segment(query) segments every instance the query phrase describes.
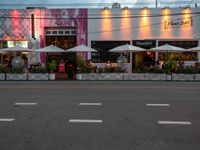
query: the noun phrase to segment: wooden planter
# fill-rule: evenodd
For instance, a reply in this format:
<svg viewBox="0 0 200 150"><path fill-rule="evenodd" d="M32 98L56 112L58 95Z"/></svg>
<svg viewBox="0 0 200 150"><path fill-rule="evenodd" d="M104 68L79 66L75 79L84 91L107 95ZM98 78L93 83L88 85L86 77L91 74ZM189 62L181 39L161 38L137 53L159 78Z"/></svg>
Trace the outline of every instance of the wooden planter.
<svg viewBox="0 0 200 150"><path fill-rule="evenodd" d="M27 74L26 73L22 74L15 74L7 73L6 76L6 80L27 80Z"/></svg>
<svg viewBox="0 0 200 150"><path fill-rule="evenodd" d="M47 73L29 73L28 76L28 80L48 80L49 78L49 74Z"/></svg>

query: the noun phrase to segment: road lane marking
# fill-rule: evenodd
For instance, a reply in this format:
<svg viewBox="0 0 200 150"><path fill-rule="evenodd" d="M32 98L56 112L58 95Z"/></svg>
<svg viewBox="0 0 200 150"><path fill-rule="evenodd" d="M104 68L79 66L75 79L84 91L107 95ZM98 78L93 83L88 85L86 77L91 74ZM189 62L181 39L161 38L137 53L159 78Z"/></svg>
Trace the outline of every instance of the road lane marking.
<svg viewBox="0 0 200 150"><path fill-rule="evenodd" d="M104 120L99 120L85 119L70 119L69 122L72 123L102 123L103 121Z"/></svg>
<svg viewBox="0 0 200 150"><path fill-rule="evenodd" d="M188 121L158 121L159 124L165 124L168 125L166 124L171 125L191 125L192 123Z"/></svg>
<svg viewBox="0 0 200 150"><path fill-rule="evenodd" d="M152 107L150 106L155 107L153 106L158 107L169 107L171 105L169 104L146 104L146 106L148 106Z"/></svg>
<svg viewBox="0 0 200 150"><path fill-rule="evenodd" d="M28 106L37 105L37 103L14 103L14 106Z"/></svg>
<svg viewBox="0 0 200 150"><path fill-rule="evenodd" d="M0 122L10 122L16 120L13 118L0 118Z"/></svg>
<svg viewBox="0 0 200 150"><path fill-rule="evenodd" d="M79 106L101 106L103 104L101 103L79 103Z"/></svg>

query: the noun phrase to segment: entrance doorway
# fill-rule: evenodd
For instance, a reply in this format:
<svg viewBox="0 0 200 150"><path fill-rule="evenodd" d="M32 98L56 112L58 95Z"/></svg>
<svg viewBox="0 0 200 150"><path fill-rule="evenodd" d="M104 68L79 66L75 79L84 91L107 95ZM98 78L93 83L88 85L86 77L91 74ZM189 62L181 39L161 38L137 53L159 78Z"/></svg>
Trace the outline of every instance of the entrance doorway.
<svg viewBox="0 0 200 150"><path fill-rule="evenodd" d="M45 44L46 46L53 45L61 48L66 50L75 46L76 46L76 29L74 28L46 28L45 31ZM59 80L63 80L70 79L70 80L74 79L74 78L76 71L76 65L75 58L76 54L74 53L48 53L47 60L47 62L52 60L56 60L58 62L58 66L61 61L64 61L65 65L65 71L61 73L59 73L59 68L57 67L56 79Z"/></svg>

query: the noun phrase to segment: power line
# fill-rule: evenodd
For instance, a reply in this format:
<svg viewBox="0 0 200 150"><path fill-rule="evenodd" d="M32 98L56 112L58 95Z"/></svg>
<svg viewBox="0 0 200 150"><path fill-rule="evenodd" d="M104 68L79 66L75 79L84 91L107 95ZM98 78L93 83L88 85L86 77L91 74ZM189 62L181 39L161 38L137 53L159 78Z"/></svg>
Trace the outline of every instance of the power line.
<svg viewBox="0 0 200 150"><path fill-rule="evenodd" d="M130 29L135 30L133 29L138 29L144 27L154 26L164 24L161 22L157 23L153 23L148 25L143 25L132 27L124 28L109 30L100 31L92 32L88 32L88 34L94 34L106 32L112 32L124 30ZM179 21L183 19L190 19L191 17L195 18L193 17L199 17L200 15L195 15L197 16L192 16L184 18L177 18L176 21Z"/></svg>
<svg viewBox="0 0 200 150"><path fill-rule="evenodd" d="M137 15L121 16L114 16L98 17L76 17L72 19L88 19L86 20L93 19L115 19L136 18L140 18L144 17L148 18L159 17L167 16L163 14L155 14L151 15ZM0 16L0 19L31 19L31 17L26 17L18 16L20 17L8 16ZM36 17L33 19L47 19L45 20L50 19L71 19L71 17L67 18L68 17ZM184 13L174 13L172 14L167 15L169 16L181 16L186 14ZM193 15L200 14L199 10L198 12L187 13L187 15Z"/></svg>

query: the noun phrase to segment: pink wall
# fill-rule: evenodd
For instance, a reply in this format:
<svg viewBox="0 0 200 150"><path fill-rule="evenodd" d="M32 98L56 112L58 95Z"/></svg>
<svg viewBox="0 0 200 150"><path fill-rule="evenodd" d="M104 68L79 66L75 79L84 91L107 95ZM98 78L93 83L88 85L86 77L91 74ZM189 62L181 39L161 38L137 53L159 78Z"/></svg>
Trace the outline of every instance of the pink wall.
<svg viewBox="0 0 200 150"><path fill-rule="evenodd" d="M87 45L87 9L48 9L41 12L41 17L45 16L43 20L41 20L40 27L41 31L40 32L40 47L44 47L45 45L45 40L44 42L45 37L44 32L45 27L76 27L77 41L76 40L77 45L83 44ZM46 61L43 59L47 58L43 55L45 54L41 54L42 61ZM85 54L83 56L86 60L87 55Z"/></svg>

